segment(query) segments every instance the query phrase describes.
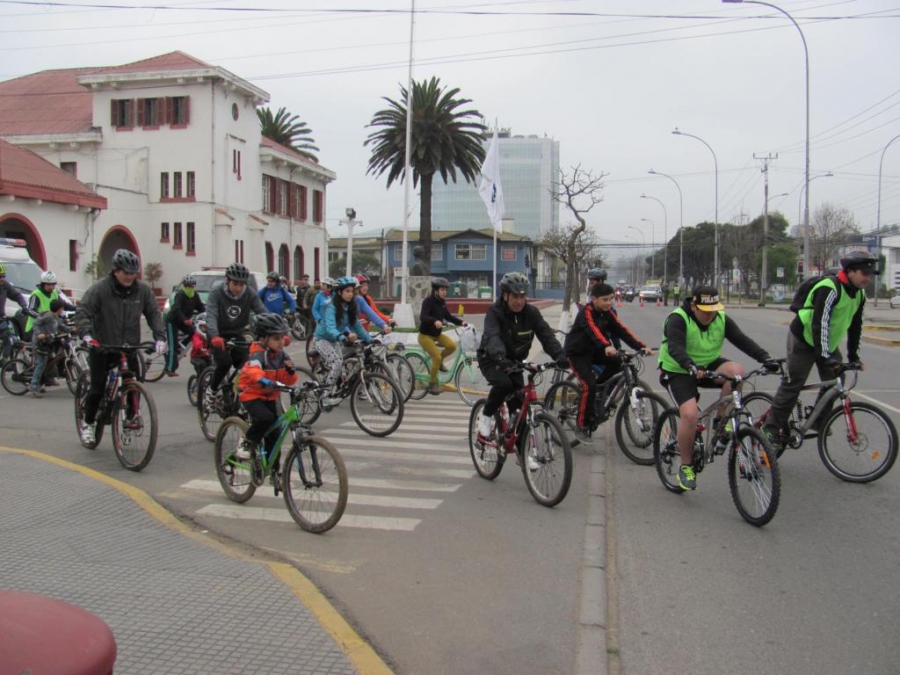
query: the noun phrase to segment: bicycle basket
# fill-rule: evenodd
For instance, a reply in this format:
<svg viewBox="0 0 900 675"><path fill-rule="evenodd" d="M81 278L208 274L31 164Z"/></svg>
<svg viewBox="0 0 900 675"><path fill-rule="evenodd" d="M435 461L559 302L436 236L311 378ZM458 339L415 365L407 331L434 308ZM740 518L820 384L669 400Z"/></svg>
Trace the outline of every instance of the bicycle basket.
<svg viewBox="0 0 900 675"><path fill-rule="evenodd" d="M469 331L464 331L459 341L459 347L465 352L475 352L479 347L481 340L483 331L479 330L467 330Z"/></svg>

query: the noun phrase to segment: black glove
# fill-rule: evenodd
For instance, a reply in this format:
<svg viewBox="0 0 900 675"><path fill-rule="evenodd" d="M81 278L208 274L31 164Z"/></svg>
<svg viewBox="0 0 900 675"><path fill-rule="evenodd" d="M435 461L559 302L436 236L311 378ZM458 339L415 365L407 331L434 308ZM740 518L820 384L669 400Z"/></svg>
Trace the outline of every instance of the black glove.
<svg viewBox="0 0 900 675"><path fill-rule="evenodd" d="M837 378L843 371L843 367L840 361L832 357L829 357L822 362L821 366L826 372L830 372L832 377Z"/></svg>
<svg viewBox="0 0 900 675"><path fill-rule="evenodd" d="M768 358L762 364L766 371L772 373L778 372L780 368L778 362L774 359Z"/></svg>
<svg viewBox="0 0 900 675"><path fill-rule="evenodd" d="M558 368L564 369L568 369L570 365L568 360L565 356L561 356L556 360L556 364Z"/></svg>
<svg viewBox="0 0 900 675"><path fill-rule="evenodd" d="M497 363L497 367L501 370L507 372L513 370L521 364L513 360L507 359L500 359Z"/></svg>

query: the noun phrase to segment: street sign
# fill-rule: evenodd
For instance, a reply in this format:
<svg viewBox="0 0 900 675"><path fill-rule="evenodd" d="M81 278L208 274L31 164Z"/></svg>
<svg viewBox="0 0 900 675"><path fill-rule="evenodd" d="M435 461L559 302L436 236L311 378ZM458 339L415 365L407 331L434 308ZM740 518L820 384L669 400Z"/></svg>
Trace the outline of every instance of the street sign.
<svg viewBox="0 0 900 675"><path fill-rule="evenodd" d="M780 266L776 268L776 277L780 279L785 277L784 276L785 268Z"/></svg>
<svg viewBox="0 0 900 675"><path fill-rule="evenodd" d="M394 267L393 270L394 277L401 277L405 276L405 269L401 267Z"/></svg>

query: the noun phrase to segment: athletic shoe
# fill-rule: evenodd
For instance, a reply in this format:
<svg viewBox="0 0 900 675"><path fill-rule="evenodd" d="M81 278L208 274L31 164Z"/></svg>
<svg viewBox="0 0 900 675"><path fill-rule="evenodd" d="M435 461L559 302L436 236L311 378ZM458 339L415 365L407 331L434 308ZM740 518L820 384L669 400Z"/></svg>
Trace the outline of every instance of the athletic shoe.
<svg viewBox="0 0 900 675"><path fill-rule="evenodd" d="M341 402L342 398L338 396L327 395L322 398L322 405L331 408L337 406Z"/></svg>
<svg viewBox="0 0 900 675"><path fill-rule="evenodd" d="M253 451L255 450L254 444L248 440L246 438L240 442L235 454L236 459L240 461L246 461L251 459Z"/></svg>
<svg viewBox="0 0 900 675"><path fill-rule="evenodd" d="M528 454L527 465L530 472L536 472L540 467L540 465L536 458L533 452Z"/></svg>
<svg viewBox="0 0 900 675"><path fill-rule="evenodd" d="M97 423L89 424L85 422L82 422L80 431L81 441L85 444L92 444L96 442L95 427Z"/></svg>
<svg viewBox="0 0 900 675"><path fill-rule="evenodd" d="M693 466L689 465L681 465L678 474L678 481L681 488L685 490L696 490L696 475Z"/></svg>
<svg viewBox="0 0 900 675"><path fill-rule="evenodd" d="M55 387L55 386L59 386L59 381L55 378L49 378L46 382L46 386Z"/></svg>
<svg viewBox="0 0 900 675"><path fill-rule="evenodd" d="M428 389L428 393L432 395L438 395L442 393L442 389L440 385L436 383L431 383Z"/></svg>
<svg viewBox="0 0 900 675"><path fill-rule="evenodd" d="M177 372L173 371L167 371L166 370L165 375L169 377L178 377L181 375Z"/></svg>
<svg viewBox="0 0 900 675"><path fill-rule="evenodd" d="M29 390L33 397L38 398L43 398L43 394L39 389L35 389L33 388Z"/></svg>
<svg viewBox="0 0 900 675"><path fill-rule="evenodd" d="M493 427L493 418L490 416L485 416L483 413L478 416L477 425L477 430L479 435L486 439L490 437Z"/></svg>

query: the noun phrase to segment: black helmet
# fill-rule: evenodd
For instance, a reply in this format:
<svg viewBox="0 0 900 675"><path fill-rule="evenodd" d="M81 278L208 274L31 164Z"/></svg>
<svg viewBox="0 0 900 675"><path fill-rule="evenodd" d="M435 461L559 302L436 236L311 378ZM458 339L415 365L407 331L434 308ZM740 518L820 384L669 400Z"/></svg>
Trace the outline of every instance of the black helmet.
<svg viewBox="0 0 900 675"><path fill-rule="evenodd" d="M593 268L588 270L587 277L589 280L604 281L607 279L608 275L607 270L600 268Z"/></svg>
<svg viewBox="0 0 900 675"><path fill-rule="evenodd" d="M518 294L527 294L530 286L528 279L522 272L511 272L504 275L500 282L500 287L502 292L508 292Z"/></svg>
<svg viewBox="0 0 900 675"><path fill-rule="evenodd" d="M849 253L842 257L840 261L841 266L844 270L859 269L863 269L875 275L880 275L876 268L877 264L877 258L867 251L857 250Z"/></svg>
<svg viewBox="0 0 900 675"><path fill-rule="evenodd" d="M269 280L278 282L279 280L279 275L278 273L274 271L270 271L266 276L267 280Z"/></svg>
<svg viewBox="0 0 900 675"><path fill-rule="evenodd" d="M445 278L439 277L435 277L437 278L432 278L431 283L432 290L436 290L440 288L449 288L450 282Z"/></svg>
<svg viewBox="0 0 900 675"><path fill-rule="evenodd" d="M255 317L255 331L257 339L273 335L287 334L290 330L282 316L274 313L263 313Z"/></svg>
<svg viewBox="0 0 900 675"><path fill-rule="evenodd" d="M127 273L132 274L137 274L140 269L140 260L136 254L126 249L119 249L114 254L112 258L113 270L122 270Z"/></svg>
<svg viewBox="0 0 900 675"><path fill-rule="evenodd" d="M228 266L225 273L226 279L239 282L247 283L250 275L248 268L243 264L235 262Z"/></svg>

